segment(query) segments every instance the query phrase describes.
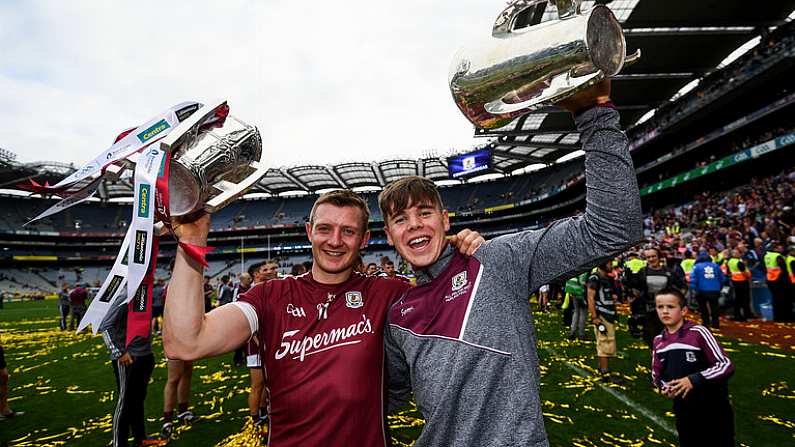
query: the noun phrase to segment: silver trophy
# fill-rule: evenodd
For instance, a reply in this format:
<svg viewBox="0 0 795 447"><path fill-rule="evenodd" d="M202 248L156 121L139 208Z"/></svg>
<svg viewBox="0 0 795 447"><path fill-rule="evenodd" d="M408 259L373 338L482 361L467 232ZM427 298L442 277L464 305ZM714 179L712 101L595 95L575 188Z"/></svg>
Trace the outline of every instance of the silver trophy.
<svg viewBox="0 0 795 447"><path fill-rule="evenodd" d="M581 10L581 0L517 0L510 4L496 19L490 40L477 47L460 51L453 60L449 80L449 85L455 101L461 111L477 128L490 129L502 127L519 116L561 100L604 79L616 75L626 63L633 62L640 57L640 51L627 58L624 35L620 25L610 9L603 5L598 5L586 11ZM527 9L546 1L557 8L558 18L517 30L513 29L518 15Z"/></svg>
<svg viewBox="0 0 795 447"><path fill-rule="evenodd" d="M211 213L216 212L243 194L265 175L267 169L262 161L262 140L256 127L247 124L230 115L224 119L217 119L219 110L227 107L225 101L217 101L202 107L183 121L160 142L161 149L170 151L172 159L168 180L169 196L169 207L171 216L182 216L201 209Z"/></svg>

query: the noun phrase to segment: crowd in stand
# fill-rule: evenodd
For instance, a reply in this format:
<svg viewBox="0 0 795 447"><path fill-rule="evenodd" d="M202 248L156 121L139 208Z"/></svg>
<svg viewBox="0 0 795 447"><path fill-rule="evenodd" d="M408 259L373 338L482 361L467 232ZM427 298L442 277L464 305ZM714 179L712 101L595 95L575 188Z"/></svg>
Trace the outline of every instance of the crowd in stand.
<svg viewBox="0 0 795 447"><path fill-rule="evenodd" d="M795 195L795 171L787 171L773 176L762 178L752 178L748 184L727 193L705 191L696 196L692 202L680 206L659 210L648 216L645 221L647 236L656 241L663 251L671 257L680 257L688 250L696 253L698 248L714 249L719 252L733 249L742 244L752 248L759 244L764 252L770 251L776 245L795 246L795 213L792 208Z"/></svg>
<svg viewBox="0 0 795 447"><path fill-rule="evenodd" d="M794 132L792 128L777 127L774 129L765 131L755 136L746 136L735 140L722 147L717 148L716 152L705 159L700 160L694 163L691 168L697 168L704 167L720 158L771 140L779 136ZM660 170L654 178L640 184L641 189L642 188L671 177L678 174L687 169L672 168ZM684 147L675 149L671 153L672 156L680 155L686 151Z"/></svg>
<svg viewBox="0 0 795 447"><path fill-rule="evenodd" d="M651 301L642 297L649 265L663 277L652 290L667 286L679 288L700 311L704 326L719 327L720 303L733 304L732 319L741 320L760 317L751 310L751 287L769 290L772 296L772 318L776 321L793 321L792 305L795 298L795 212L792 207L795 196L795 171L789 170L763 178L752 178L748 184L727 192L703 191L688 203L655 211L644 219L645 242L616 259L608 272L614 279L617 299L625 301L641 298L633 307L630 329L649 343L661 327L652 307L643 307ZM552 285L552 291L571 292L583 299L584 295L576 293L578 284L587 282L587 275ZM577 302L572 302L570 311L573 315L570 337L583 336L583 318L578 315ZM705 266L712 268L706 278L702 271ZM706 284L712 278L720 281ZM550 299L542 295L542 303Z"/></svg>
<svg viewBox="0 0 795 447"><path fill-rule="evenodd" d="M795 43L795 22L790 22L777 28L771 33L763 33L761 42L751 51L745 54L738 60L723 69L717 70L704 78L696 88L689 92L683 100L676 101L660 107L653 118L634 130L633 134L634 140L645 141L659 129L664 128L682 119L694 111L713 101L727 92L738 87L739 83L751 78L772 63L776 62L779 58L791 53Z"/></svg>

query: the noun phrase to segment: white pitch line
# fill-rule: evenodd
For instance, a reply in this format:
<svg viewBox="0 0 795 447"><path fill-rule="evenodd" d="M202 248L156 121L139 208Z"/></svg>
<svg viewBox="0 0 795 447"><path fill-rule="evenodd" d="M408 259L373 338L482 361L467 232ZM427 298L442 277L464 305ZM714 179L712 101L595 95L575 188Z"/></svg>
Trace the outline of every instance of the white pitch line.
<svg viewBox="0 0 795 447"><path fill-rule="evenodd" d="M599 383L594 383L599 387L629 407L632 408L664 430L673 435L677 435L676 429L668 422L656 415L650 410L635 402L622 393L604 385ZM584 370L568 362L564 362L565 366L574 371L583 378L592 376ZM560 356L554 349L544 346L545 350L554 356Z"/></svg>

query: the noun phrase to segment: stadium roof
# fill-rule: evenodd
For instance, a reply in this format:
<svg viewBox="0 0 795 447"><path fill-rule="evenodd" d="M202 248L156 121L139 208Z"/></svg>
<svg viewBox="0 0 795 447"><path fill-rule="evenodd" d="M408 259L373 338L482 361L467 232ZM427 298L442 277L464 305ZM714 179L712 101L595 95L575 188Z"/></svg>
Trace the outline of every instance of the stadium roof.
<svg viewBox="0 0 795 447"><path fill-rule="evenodd" d="M762 1L752 4L737 0L665 0L598 0L611 8L625 30L628 54L641 48L642 58L614 78L612 96L620 111L624 128L630 129L643 116L669 101L687 85L713 71L734 51L766 29L783 24L795 9L795 0ZM492 149L494 171L507 175L518 170L552 164L578 155L580 149L579 136L568 113L551 107L521 117L502 128L489 131L475 131L475 135L490 138L484 144ZM253 191L273 194L292 192L314 192L331 188L379 188L404 175L421 175L436 181L449 180L446 157L431 156L416 160L401 159L382 161L347 163L330 166L310 165L270 169ZM21 164L14 161L12 154L5 150L0 158L0 189L9 188L32 177L41 183L56 182L75 170L75 166L51 162ZM556 16L556 11L546 3L541 3L517 18L517 26L526 26ZM130 181L123 178L115 182L105 182L98 191L100 197L105 199L131 195ZM585 6L593 5L595 1L584 1Z"/></svg>

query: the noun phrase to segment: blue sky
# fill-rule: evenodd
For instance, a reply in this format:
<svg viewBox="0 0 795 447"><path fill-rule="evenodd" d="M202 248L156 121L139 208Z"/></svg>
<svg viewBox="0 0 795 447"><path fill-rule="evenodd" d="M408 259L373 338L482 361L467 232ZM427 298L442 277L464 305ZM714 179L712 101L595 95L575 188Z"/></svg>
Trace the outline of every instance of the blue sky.
<svg viewBox="0 0 795 447"><path fill-rule="evenodd" d="M0 40L3 44L3 58L0 64L0 146L16 153L22 162L42 160L82 164L106 148L119 131L141 123L163 110L184 100L228 99L233 114L260 127L270 166L385 159L400 156L415 158L432 151L444 155L451 149L465 150L484 141L473 139L473 129L454 105L447 86L449 64L455 51L469 42L489 37L493 20L506 3L492 0L371 2L221 1L147 1L125 2L80 1L0 1Z"/></svg>

